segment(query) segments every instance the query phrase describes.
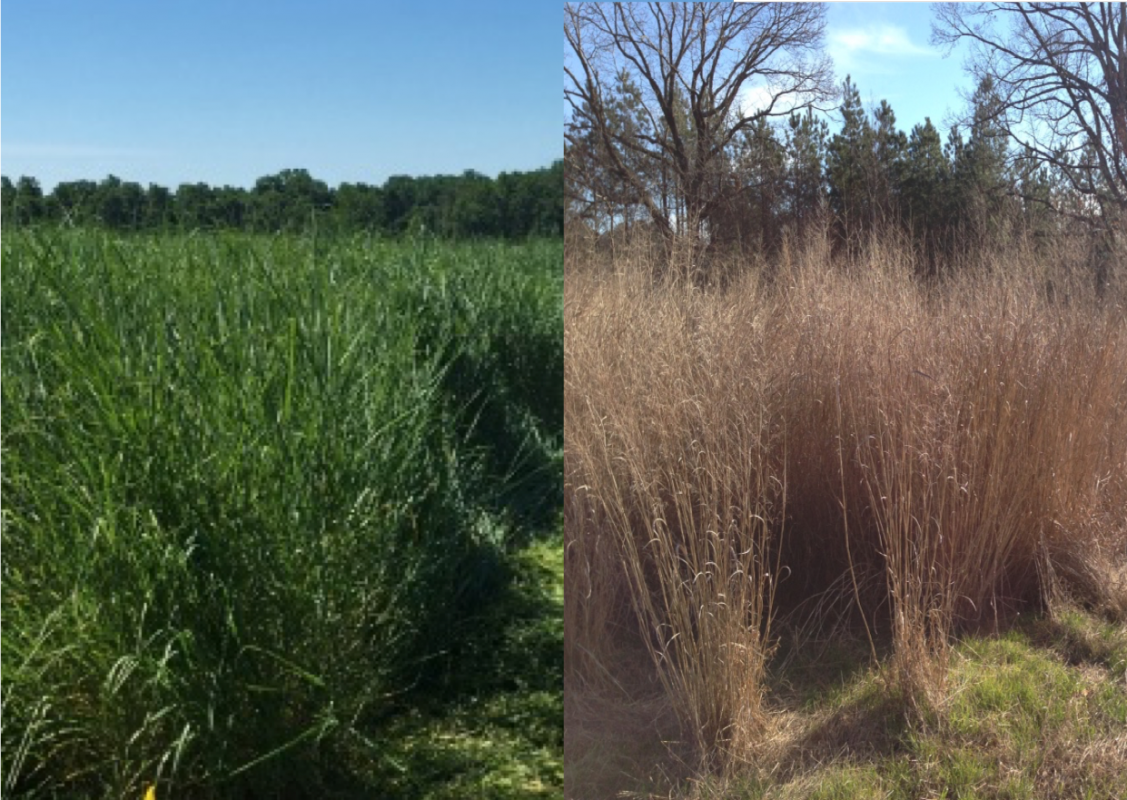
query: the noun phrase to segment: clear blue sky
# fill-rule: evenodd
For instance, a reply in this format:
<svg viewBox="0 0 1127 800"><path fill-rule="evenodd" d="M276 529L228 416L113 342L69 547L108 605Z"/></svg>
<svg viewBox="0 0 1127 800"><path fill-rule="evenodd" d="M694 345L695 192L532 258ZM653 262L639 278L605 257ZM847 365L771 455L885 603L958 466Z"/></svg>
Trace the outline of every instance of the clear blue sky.
<svg viewBox="0 0 1127 800"><path fill-rule="evenodd" d="M425 175L458 173L471 168L487 174L544 167L562 156L562 135L558 113L561 11L559 3L522 0L379 2L372 0L280 0L9 0L2 17L0 136L0 172L14 179L23 173L38 178L46 190L61 180L107 176L173 187L184 181L249 187L256 178L287 168L303 168L334 186L342 181L380 183L393 174Z"/></svg>

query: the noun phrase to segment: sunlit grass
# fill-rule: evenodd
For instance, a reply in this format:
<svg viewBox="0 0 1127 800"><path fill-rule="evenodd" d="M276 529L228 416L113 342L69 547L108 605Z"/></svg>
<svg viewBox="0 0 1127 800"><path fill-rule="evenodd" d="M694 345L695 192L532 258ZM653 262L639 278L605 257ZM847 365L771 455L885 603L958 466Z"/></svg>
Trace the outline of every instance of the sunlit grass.
<svg viewBox="0 0 1127 800"><path fill-rule="evenodd" d="M1107 764L1123 762L1123 740L1079 736L1093 752L1070 751L1067 736L1082 733L1069 704L1087 668L1123 675L1116 635L1070 621L1068 601L1120 631L1125 620L1127 504L1127 283L1118 279L1100 294L1067 244L1007 241L931 281L913 279L912 250L894 236L876 237L854 256L835 255L830 239L813 235L773 260L732 258L719 285L698 286L663 278L646 247L570 253L565 296L565 537L569 582L565 603L568 736L574 719L582 757L569 763L569 790L576 798L644 785L659 796L728 780L809 797L813 760L836 767L878 763L879 787L848 768L831 782L846 796L950 796L1059 796L1083 788L1105 797ZM964 652L982 631L1004 632L1031 614L1049 614L1036 640L1065 654L1033 657L1007 638L976 656ZM621 743L621 720L642 706L669 752L658 760ZM1092 782L1066 769L1072 756L1094 765ZM1009 764L1008 771L978 763L983 747ZM1057 785L1036 762L1037 753L1065 774ZM1070 289L1066 304L1045 289L1046 277ZM1048 748L1035 742L1036 731L1060 737ZM940 748L923 760L911 741ZM621 688L658 683L645 697Z"/></svg>

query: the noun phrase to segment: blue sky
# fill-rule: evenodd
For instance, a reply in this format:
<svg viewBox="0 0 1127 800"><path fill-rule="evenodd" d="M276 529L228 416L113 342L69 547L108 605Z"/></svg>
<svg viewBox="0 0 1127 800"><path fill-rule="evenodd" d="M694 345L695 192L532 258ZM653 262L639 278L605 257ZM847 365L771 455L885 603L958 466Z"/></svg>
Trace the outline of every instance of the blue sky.
<svg viewBox="0 0 1127 800"><path fill-rule="evenodd" d="M951 115L959 113L965 104L958 92L969 93L973 90L972 80L963 71L964 52L959 48L944 59L944 50L929 44L932 16L931 3L827 3L826 45L833 60L838 84L850 73L867 108L878 105L881 99L887 99L896 115L898 127L906 132L929 116L946 139Z"/></svg>
<svg viewBox="0 0 1127 800"><path fill-rule="evenodd" d="M287 168L303 168L334 186L343 181L380 183L393 174L424 175L458 173L471 168L487 174L544 167L562 156L562 134L557 110L562 13L559 3L512 0L381 2L358 0L201 0L168 3L145 0L10 0L3 10L3 46L0 50L0 171L12 178L27 173L49 188L61 180L107 176L174 187L183 181L248 186L258 177Z"/></svg>

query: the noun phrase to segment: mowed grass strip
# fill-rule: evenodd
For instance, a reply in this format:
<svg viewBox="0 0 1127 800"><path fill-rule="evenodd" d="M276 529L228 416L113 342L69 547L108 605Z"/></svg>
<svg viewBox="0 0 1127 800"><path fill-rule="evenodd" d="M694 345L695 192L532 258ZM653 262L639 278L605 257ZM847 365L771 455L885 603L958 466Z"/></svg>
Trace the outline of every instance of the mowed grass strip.
<svg viewBox="0 0 1127 800"><path fill-rule="evenodd" d="M5 794L137 797L152 783L167 796L311 796L335 789L363 791L365 779L391 766L378 742L388 718L447 684L453 658L475 640L515 576L514 553L554 527L561 498L562 385L562 244L545 241L514 245L201 235L118 238L85 230L5 234L3 241L3 737Z"/></svg>

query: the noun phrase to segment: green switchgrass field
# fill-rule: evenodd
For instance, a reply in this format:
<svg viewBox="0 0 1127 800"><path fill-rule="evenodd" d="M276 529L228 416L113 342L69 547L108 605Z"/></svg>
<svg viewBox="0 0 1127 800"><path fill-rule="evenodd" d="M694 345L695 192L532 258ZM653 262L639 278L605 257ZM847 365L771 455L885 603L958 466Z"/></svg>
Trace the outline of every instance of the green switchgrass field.
<svg viewBox="0 0 1127 800"><path fill-rule="evenodd" d="M92 231L41 230L3 235L3 794L7 795L139 798L153 784L159 797L366 796L472 797L489 785L494 796L558 795L562 786L562 623L560 619L562 466L562 242L507 244L223 234L121 237Z"/></svg>

